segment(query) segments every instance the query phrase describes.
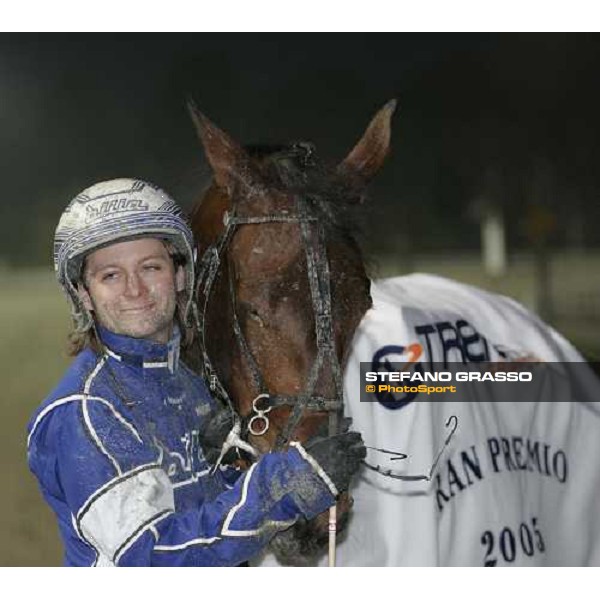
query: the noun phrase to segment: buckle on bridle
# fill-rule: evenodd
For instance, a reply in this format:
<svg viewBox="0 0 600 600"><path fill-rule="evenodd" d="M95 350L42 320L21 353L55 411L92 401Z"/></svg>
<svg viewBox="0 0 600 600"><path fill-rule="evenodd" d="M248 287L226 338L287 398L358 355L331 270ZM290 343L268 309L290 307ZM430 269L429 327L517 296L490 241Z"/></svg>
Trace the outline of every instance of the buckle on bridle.
<svg viewBox="0 0 600 600"><path fill-rule="evenodd" d="M317 347L332 350L334 349L334 342L332 338L332 317L330 313L321 313L316 316L316 327Z"/></svg>
<svg viewBox="0 0 600 600"><path fill-rule="evenodd" d="M249 433L255 436L262 436L268 431L270 424L268 417L266 415L271 411L273 407L267 404L267 405L263 410L257 406L260 400L271 397L266 393L261 393L252 402L252 406L253 410L256 414L249 420L247 427Z"/></svg>

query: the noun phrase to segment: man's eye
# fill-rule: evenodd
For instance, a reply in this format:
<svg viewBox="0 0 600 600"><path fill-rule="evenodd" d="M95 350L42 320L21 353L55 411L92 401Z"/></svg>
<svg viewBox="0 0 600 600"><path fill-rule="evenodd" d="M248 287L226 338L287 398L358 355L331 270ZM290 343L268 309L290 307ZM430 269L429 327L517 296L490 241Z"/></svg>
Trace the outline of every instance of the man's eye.
<svg viewBox="0 0 600 600"><path fill-rule="evenodd" d="M114 280L118 277L118 273L114 272L110 272L102 275L101 280L104 281L109 281Z"/></svg>
<svg viewBox="0 0 600 600"><path fill-rule="evenodd" d="M160 271L162 268L162 266L157 264L147 264L149 265L145 265L144 268L147 271Z"/></svg>

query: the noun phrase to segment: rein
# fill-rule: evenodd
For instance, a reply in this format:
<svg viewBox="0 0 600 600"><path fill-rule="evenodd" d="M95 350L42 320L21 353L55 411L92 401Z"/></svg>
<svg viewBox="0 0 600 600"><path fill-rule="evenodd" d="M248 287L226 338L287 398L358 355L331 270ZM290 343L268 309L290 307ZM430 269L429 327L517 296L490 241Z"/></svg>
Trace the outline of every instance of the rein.
<svg viewBox="0 0 600 600"><path fill-rule="evenodd" d="M197 288L198 298L204 298L196 317L205 376L209 382L211 391L217 394L235 415L234 403L219 378L206 349L205 333L206 317L212 290L227 248L239 226L272 223L299 223L304 246L314 315L317 350L304 390L297 396L273 394L268 390L256 360L243 333L238 317L233 279L229 269L229 285L233 316L233 328L237 342L247 361L256 394L252 404L253 412L241 433L244 438L249 434L257 436L264 435L270 427L268 414L273 408L288 406L293 409L282 431L278 434L274 449L279 451L290 442L305 410L329 413L329 434L336 434L338 427L338 418L343 406L342 370L336 353L332 319L329 263L327 257L323 225L310 211L305 199L295 196L296 215L281 214L252 217L238 216L234 213L225 213L223 231L215 243L206 250L201 260ZM326 361L330 364L333 375L335 391L334 397L328 398L314 394L317 381Z"/></svg>

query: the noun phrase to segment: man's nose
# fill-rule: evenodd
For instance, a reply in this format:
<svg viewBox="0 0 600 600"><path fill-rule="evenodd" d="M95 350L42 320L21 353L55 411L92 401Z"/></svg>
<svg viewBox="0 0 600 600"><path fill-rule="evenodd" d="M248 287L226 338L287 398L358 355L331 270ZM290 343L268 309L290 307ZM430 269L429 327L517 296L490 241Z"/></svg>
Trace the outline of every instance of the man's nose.
<svg viewBox="0 0 600 600"><path fill-rule="evenodd" d="M145 288L142 280L137 274L133 273L128 275L126 279L126 288L125 292L127 296L135 297L140 296L143 292Z"/></svg>

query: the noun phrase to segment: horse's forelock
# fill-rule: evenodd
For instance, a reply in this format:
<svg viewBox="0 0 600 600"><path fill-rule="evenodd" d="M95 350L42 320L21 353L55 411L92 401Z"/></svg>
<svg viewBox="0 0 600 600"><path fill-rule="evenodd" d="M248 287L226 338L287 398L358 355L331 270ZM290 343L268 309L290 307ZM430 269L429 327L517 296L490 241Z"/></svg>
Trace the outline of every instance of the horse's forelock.
<svg viewBox="0 0 600 600"><path fill-rule="evenodd" d="M308 201L310 208L327 228L329 233L346 241L351 240L360 242L364 238L365 206L366 191L363 180L352 177L349 173L341 174L336 166L325 163L319 157L315 146L309 142L302 141L286 144L254 144L245 146L244 149L260 169L265 187L278 189L284 193L298 195Z"/></svg>

